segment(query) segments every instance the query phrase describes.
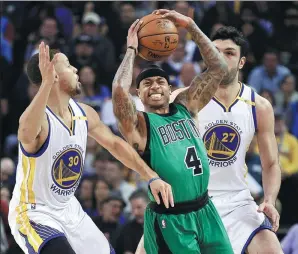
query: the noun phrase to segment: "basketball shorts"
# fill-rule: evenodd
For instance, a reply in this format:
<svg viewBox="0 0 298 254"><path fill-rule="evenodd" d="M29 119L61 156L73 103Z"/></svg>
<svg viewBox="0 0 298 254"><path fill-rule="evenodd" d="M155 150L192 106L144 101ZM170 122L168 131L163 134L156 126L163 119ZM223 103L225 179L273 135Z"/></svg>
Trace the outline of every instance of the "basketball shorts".
<svg viewBox="0 0 298 254"><path fill-rule="evenodd" d="M157 254L197 254L201 253L216 254L231 254L233 253L231 245L227 234L220 218L212 202L208 199L205 205L199 209L190 209L189 204L188 207L189 211L183 211L178 208L180 204L175 204L176 213L168 213L166 214L160 213L148 206L145 212L144 235L144 246L147 254Z"/></svg>
<svg viewBox="0 0 298 254"><path fill-rule="evenodd" d="M257 212L258 207L251 196L248 189L243 191L225 194L211 198L222 220L227 232L229 237L235 254L244 254L249 244L253 238L259 231L264 230L271 230L272 226L268 218L262 213Z"/></svg>
<svg viewBox="0 0 298 254"><path fill-rule="evenodd" d="M54 209L47 206L35 204L20 204L18 200L12 199L10 203L9 222L12 234L17 243L26 254L39 254L43 246L49 241L54 238L62 236L66 237L69 243L76 254L96 253L101 254L109 254L115 252L104 235L97 227L90 218L83 210L77 199L73 197L68 205L62 209Z"/></svg>

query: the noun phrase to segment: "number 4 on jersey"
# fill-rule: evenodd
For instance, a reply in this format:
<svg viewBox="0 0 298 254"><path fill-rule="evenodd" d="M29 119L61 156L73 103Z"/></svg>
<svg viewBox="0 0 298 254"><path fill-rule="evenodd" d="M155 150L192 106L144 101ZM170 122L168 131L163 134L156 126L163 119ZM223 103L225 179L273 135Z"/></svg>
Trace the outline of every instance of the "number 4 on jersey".
<svg viewBox="0 0 298 254"><path fill-rule="evenodd" d="M186 152L185 159L185 163L187 168L193 170L193 174L194 176L201 175L203 172L202 164L200 158L198 158L196 150L194 146L192 147L188 147Z"/></svg>

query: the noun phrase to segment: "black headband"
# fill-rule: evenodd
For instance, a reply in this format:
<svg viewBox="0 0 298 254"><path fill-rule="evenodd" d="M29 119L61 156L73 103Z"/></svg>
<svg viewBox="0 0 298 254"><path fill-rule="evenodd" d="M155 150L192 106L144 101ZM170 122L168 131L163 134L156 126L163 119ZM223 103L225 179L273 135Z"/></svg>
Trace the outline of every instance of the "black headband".
<svg viewBox="0 0 298 254"><path fill-rule="evenodd" d="M137 88L139 88L140 82L146 78L157 76L158 76L162 77L166 79L169 85L169 77L167 73L162 69L159 67L155 65L152 65L146 68L137 76L136 81Z"/></svg>

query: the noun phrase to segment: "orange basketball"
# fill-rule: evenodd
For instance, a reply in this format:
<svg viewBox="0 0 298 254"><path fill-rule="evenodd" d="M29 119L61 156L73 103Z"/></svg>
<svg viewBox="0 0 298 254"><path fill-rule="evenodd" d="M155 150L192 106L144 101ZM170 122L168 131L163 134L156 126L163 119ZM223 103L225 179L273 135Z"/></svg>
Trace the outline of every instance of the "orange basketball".
<svg viewBox="0 0 298 254"><path fill-rule="evenodd" d="M158 61L163 60L169 56L176 48L178 44L178 32L176 27L173 22L167 19L161 18L161 15L151 14L142 18L143 22L139 29L138 33L139 45L138 51L140 56L146 60L151 61Z"/></svg>

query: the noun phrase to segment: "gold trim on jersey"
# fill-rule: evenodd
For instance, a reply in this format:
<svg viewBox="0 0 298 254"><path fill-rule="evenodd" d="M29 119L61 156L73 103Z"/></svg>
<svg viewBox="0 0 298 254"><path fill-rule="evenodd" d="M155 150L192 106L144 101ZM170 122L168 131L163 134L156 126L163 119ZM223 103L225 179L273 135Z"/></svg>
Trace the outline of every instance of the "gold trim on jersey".
<svg viewBox="0 0 298 254"><path fill-rule="evenodd" d="M18 223L19 227L19 229L18 229L20 233L27 237L29 244L32 246L36 253L38 253L39 248L43 242L43 239L42 239L31 225L27 213L27 204L23 204L18 206L17 205L16 211L18 214L16 218L16 222Z"/></svg>
<svg viewBox="0 0 298 254"><path fill-rule="evenodd" d="M35 203L35 195L33 190L33 186L35 173L36 162L36 158L25 156L22 152L22 158L23 178L20 190L21 194L20 197L20 201L24 203Z"/></svg>
<svg viewBox="0 0 298 254"><path fill-rule="evenodd" d="M256 106L256 103L251 101L252 100L248 100L241 97L237 97L237 99L242 101L252 106Z"/></svg>
<svg viewBox="0 0 298 254"><path fill-rule="evenodd" d="M74 136L74 123L75 125L74 121L74 117L75 115L73 110L70 104L69 105L68 107L71 114L71 126L69 130L70 130L72 136L73 134Z"/></svg>
<svg viewBox="0 0 298 254"><path fill-rule="evenodd" d="M83 116L75 116L74 115L73 120L83 120L87 121L87 117Z"/></svg>

